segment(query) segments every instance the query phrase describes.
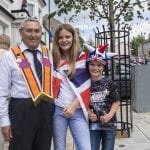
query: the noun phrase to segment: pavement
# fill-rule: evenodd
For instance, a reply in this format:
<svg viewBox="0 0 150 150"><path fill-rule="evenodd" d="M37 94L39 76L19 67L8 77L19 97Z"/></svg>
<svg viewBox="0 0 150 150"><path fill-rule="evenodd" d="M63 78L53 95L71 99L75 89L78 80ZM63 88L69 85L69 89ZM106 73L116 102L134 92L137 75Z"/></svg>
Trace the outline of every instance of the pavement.
<svg viewBox="0 0 150 150"><path fill-rule="evenodd" d="M4 150L3 146L4 148L4 140L1 134L1 131L0 134L0 150Z"/></svg>
<svg viewBox="0 0 150 150"><path fill-rule="evenodd" d="M115 149L116 150L150 150L150 112L146 113L135 113L134 111L133 116L133 129L129 138L116 138ZM70 132L68 130L67 139L67 150L75 150L74 145ZM3 139L0 134L0 150L8 150L8 145L6 142L4 145ZM53 147L50 149L53 150Z"/></svg>
<svg viewBox="0 0 150 150"><path fill-rule="evenodd" d="M131 136L126 138L116 138L115 146L114 150L150 150L150 112L146 113L137 113L133 112L133 128L131 134ZM72 138L71 137L69 133L68 136L67 145L67 150L76 150L71 147L73 144Z"/></svg>
<svg viewBox="0 0 150 150"><path fill-rule="evenodd" d="M133 129L131 133L131 136L128 138L118 138L116 139L115 150L150 150L150 112L146 113L135 113L134 111L133 116Z"/></svg>

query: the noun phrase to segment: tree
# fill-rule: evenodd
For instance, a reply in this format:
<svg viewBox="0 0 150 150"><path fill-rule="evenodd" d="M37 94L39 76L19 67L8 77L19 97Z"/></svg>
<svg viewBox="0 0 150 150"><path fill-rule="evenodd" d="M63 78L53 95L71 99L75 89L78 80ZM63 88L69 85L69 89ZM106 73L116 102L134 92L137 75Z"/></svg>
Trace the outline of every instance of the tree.
<svg viewBox="0 0 150 150"><path fill-rule="evenodd" d="M141 35L136 36L138 37L133 37L132 41L131 42L131 47L133 50L133 52L135 56L138 56L138 48L140 45L141 44L145 41L145 37L141 34Z"/></svg>
<svg viewBox="0 0 150 150"><path fill-rule="evenodd" d="M55 16L56 14L59 16L63 14L67 14L72 11L76 11L75 12L70 19L72 19L78 15L81 11L89 11L89 16L91 20L95 20L98 21L102 19L104 19L107 21L109 30L112 31L113 31L115 30L115 24L122 23L125 21L131 21L135 15L139 18L143 19L142 13L144 10L143 3L147 3L148 9L149 11L150 9L150 0L142 0L144 1L138 0L54 0L54 3L58 6L58 10L51 13L50 16L51 17ZM115 35L111 32L111 35L110 36L112 40L111 41L111 46L112 50L110 51L113 51L115 43L114 45L113 43L115 42L114 37Z"/></svg>
<svg viewBox="0 0 150 150"><path fill-rule="evenodd" d="M82 51L83 49L83 45L85 41L84 40L80 34L79 33L79 38L81 49Z"/></svg>

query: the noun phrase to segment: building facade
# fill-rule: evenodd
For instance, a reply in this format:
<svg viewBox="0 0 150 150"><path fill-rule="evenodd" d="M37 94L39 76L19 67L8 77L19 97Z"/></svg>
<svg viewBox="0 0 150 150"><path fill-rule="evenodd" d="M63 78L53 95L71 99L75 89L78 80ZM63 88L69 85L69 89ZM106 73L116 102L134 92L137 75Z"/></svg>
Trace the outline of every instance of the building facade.
<svg viewBox="0 0 150 150"><path fill-rule="evenodd" d="M138 55L140 58L145 59L145 58L149 60L147 61L150 61L150 39L145 41L139 46L138 51Z"/></svg>
<svg viewBox="0 0 150 150"><path fill-rule="evenodd" d="M13 1L11 0L1 0L0 3L0 34L5 34L11 37L11 24L15 19L15 18L11 13L11 6L13 5Z"/></svg>
<svg viewBox="0 0 150 150"><path fill-rule="evenodd" d="M19 32L19 28L23 20L28 17L32 16L38 18L38 19L41 23L43 25L42 30L42 41L44 44L48 44L49 42L49 31L43 24L44 20L43 19L46 14L48 14L48 1L42 0L1 0L0 3L0 34L5 34L11 37L11 46L13 46L20 43L21 41L20 35Z"/></svg>

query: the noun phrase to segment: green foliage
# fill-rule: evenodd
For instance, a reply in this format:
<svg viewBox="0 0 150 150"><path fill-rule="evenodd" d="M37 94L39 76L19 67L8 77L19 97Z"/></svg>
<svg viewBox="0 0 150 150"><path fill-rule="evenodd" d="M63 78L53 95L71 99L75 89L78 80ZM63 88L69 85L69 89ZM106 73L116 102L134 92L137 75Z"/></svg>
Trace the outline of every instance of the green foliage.
<svg viewBox="0 0 150 150"><path fill-rule="evenodd" d="M53 13L49 14L49 19L55 16L56 14L56 12L51 12Z"/></svg>
<svg viewBox="0 0 150 150"><path fill-rule="evenodd" d="M145 37L142 35L138 35L138 36L133 38L131 42L131 48L133 49L136 56L138 55L138 48L140 45L141 44L145 41Z"/></svg>
<svg viewBox="0 0 150 150"><path fill-rule="evenodd" d="M133 19L133 12L132 11L128 11L128 12L124 14L124 20L127 21L132 21Z"/></svg>
<svg viewBox="0 0 150 150"><path fill-rule="evenodd" d="M144 11L143 2L144 1L144 4L146 2L148 6L148 10L150 10L150 1L148 0L125 0L54 0L54 3L57 5L58 9L57 11L53 12L52 13L59 16L63 14L67 14L72 11L74 11L75 15L70 17L72 18L68 20L73 20L75 16L76 18L81 12L82 11L87 11L89 12L88 15L91 20L97 20L97 22L102 19L104 19L108 24L108 29L112 30L111 31L115 30L115 25L124 23L126 21L132 21L135 16L141 19L143 19L142 12ZM115 48L113 47L114 35L110 35L111 43L112 53Z"/></svg>
<svg viewBox="0 0 150 150"><path fill-rule="evenodd" d="M122 20L122 22L126 21L130 21L133 20L133 17L136 16L141 19L143 19L142 12L143 10L144 12L144 8L142 5L142 1L140 0L135 0L133 4L133 1L131 0L125 0L127 1L121 0L80 0L54 0L54 3L57 5L58 9L57 11L51 13L54 15L49 15L52 16L56 15L60 16L63 14L67 14L73 10L74 10L76 14L78 14L82 11L89 11L89 18L92 20L97 20L104 19L110 23L117 23ZM147 4L148 6L148 10L150 10L150 3L148 0ZM135 6L138 10L136 11L134 10ZM111 21L112 15L114 19L112 20Z"/></svg>

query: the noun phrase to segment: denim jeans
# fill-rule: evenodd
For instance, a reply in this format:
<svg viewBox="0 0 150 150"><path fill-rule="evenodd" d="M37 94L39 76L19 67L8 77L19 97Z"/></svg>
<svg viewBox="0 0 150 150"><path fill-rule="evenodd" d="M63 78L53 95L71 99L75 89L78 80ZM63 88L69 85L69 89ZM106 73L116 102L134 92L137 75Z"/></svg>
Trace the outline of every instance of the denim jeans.
<svg viewBox="0 0 150 150"><path fill-rule="evenodd" d="M54 149L57 150L66 150L66 140L67 128L69 127L75 143L76 150L91 150L90 137L89 128L88 123L85 118L83 112L81 108L77 109L74 114L71 118L66 118L63 114L63 108L57 106L55 107L54 120Z"/></svg>
<svg viewBox="0 0 150 150"><path fill-rule="evenodd" d="M101 150L114 150L114 146L115 142L116 131L114 130L90 130L91 144L91 150L100 150L100 143L102 147Z"/></svg>

